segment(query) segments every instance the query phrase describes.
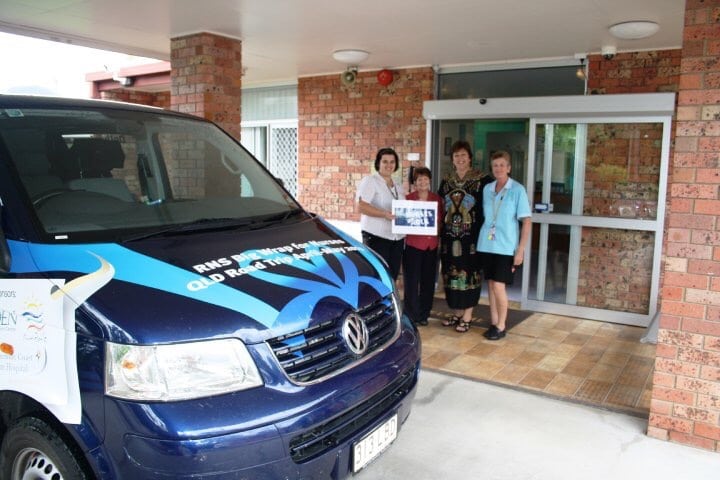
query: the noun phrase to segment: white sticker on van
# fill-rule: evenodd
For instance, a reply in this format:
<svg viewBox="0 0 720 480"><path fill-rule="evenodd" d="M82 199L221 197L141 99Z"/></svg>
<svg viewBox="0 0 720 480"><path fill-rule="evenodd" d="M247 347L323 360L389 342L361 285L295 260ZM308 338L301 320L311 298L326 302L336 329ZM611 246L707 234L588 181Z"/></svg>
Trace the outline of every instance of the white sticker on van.
<svg viewBox="0 0 720 480"><path fill-rule="evenodd" d="M98 256L101 266L97 271L76 278L66 284L63 279L0 279L0 389L13 390L27 395L46 406L61 422L78 424L81 420L81 408L76 357L75 309L113 277L114 268Z"/></svg>
<svg viewBox="0 0 720 480"><path fill-rule="evenodd" d="M21 279L9 280L0 280L0 388L22 392L43 403L54 404L63 404L67 402L67 386L65 371L65 334L62 313L62 303L52 299L52 289L56 285L45 279ZM61 284L63 280L52 280Z"/></svg>

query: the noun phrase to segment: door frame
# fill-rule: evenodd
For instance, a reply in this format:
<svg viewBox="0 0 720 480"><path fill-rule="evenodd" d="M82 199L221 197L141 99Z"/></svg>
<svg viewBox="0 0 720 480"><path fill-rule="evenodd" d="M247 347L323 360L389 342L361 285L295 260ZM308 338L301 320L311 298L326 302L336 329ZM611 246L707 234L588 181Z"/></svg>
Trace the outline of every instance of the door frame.
<svg viewBox="0 0 720 480"><path fill-rule="evenodd" d="M432 148L432 133L438 120L449 120L521 118L530 122L526 183L529 199L534 195L534 179L535 126L539 123L646 123L651 122L663 124L657 215L655 220L642 220L618 218L584 218L573 215L544 213L533 213L533 223L547 224L551 219L554 224L608 228L622 228L652 231L655 235L649 311L646 315L532 300L527 300L530 268L523 268L521 308L537 311L647 327L656 313L659 285L664 226L672 119L675 109L675 93L645 93L604 95L529 97L451 100L436 100L423 102L423 115L427 122L426 155L432 165L438 165L437 150ZM529 257L525 263L530 264Z"/></svg>

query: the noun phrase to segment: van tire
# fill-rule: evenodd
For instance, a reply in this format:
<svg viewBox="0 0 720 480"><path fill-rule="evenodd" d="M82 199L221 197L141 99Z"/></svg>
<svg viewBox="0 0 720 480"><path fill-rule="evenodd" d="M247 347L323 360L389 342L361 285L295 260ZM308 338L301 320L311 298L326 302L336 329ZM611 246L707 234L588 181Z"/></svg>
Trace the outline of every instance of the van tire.
<svg viewBox="0 0 720 480"><path fill-rule="evenodd" d="M34 417L24 417L19 420L7 430L0 449L0 478L7 480L20 480L24 478L30 478L44 480L89 480L70 448L50 425L42 419ZM29 473L28 477L23 476Z"/></svg>

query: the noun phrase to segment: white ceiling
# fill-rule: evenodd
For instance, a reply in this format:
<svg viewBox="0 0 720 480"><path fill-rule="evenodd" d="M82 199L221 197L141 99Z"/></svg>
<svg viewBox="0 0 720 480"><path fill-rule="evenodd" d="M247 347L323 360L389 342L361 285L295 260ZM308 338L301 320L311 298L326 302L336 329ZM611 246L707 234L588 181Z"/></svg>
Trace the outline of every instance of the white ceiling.
<svg viewBox="0 0 720 480"><path fill-rule="evenodd" d="M437 65L441 67L489 63L514 63L532 59L573 59L577 53L599 53L602 46L615 45L620 52L681 47L685 1L679 0L276 0L0 0L0 31L25 35L169 61L170 38L206 31L242 40L242 63L247 68L243 86L293 82L298 77L343 71L347 67L331 59L335 49L356 48L370 51L370 57L360 65L360 70ZM606 27L626 20L651 20L659 23L661 30L650 38L639 40L618 40L610 36Z"/></svg>

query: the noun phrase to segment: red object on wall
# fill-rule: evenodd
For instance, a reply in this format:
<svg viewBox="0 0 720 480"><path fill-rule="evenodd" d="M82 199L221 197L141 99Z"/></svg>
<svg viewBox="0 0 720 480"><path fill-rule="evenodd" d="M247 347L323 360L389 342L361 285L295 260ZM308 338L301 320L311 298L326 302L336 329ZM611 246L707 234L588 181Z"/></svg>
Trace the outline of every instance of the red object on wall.
<svg viewBox="0 0 720 480"><path fill-rule="evenodd" d="M387 86L392 83L393 79L393 75L391 71L387 69L382 69L384 70L379 71L377 75L377 79L379 84L383 86Z"/></svg>

